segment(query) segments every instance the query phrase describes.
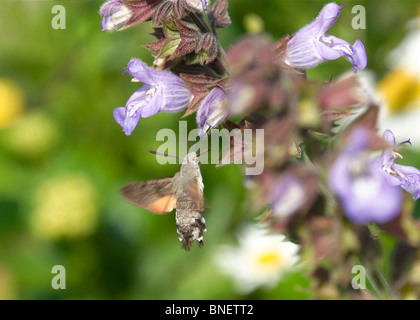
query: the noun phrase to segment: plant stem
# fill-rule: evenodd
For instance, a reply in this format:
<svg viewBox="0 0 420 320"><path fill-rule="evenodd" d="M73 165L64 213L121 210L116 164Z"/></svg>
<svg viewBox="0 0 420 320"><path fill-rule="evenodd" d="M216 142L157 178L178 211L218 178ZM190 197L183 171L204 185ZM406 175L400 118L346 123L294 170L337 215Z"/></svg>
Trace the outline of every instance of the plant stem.
<svg viewBox="0 0 420 320"><path fill-rule="evenodd" d="M206 33L210 33L214 34L218 39L217 34L214 33L204 21L202 16L194 12L190 12L190 17L200 30L201 32ZM228 74L228 70L226 62L226 54L224 50L221 46L219 42L218 43L218 55L216 59L218 63L222 66L225 74Z"/></svg>

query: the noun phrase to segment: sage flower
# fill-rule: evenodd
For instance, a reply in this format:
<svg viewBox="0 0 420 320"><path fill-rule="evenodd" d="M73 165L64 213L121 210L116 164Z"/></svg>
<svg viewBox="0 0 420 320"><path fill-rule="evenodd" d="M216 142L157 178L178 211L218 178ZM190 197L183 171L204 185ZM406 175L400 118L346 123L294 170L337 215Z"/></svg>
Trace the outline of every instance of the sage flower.
<svg viewBox="0 0 420 320"><path fill-rule="evenodd" d="M100 14L104 17L101 22L101 27L102 31L112 31L117 29L122 26L128 21L129 21L132 15L132 11L123 4L121 0L112 0L103 4L100 10Z"/></svg>
<svg viewBox="0 0 420 320"><path fill-rule="evenodd" d="M289 174L291 175L286 175L278 179L275 184L273 189L271 193L271 197L270 206L272 209L275 216L280 218L284 218L289 216L293 214L299 210L304 204L307 197L305 188L296 176Z"/></svg>
<svg viewBox="0 0 420 320"><path fill-rule="evenodd" d="M334 60L342 56L346 58L351 62L353 71L356 72L365 68L367 64L367 58L364 46L360 40L356 40L352 46L346 41L326 33L327 30L331 28L338 19L341 9L345 4L339 6L334 3L328 3L321 11L315 21L297 31L287 44L285 56L285 62L295 68L305 69L313 67L327 60Z"/></svg>
<svg viewBox="0 0 420 320"><path fill-rule="evenodd" d="M358 128L352 132L346 145L333 164L329 174L329 186L339 199L344 213L349 220L356 224L366 224L371 222L380 223L385 223L391 221L399 214L402 204L402 194L400 188L389 183L385 173L377 164L377 160L372 160L369 155L369 140L367 132L364 129Z"/></svg>
<svg viewBox="0 0 420 320"><path fill-rule="evenodd" d="M199 135L200 136L204 135L209 129L216 126L224 119L228 116L225 105L226 99L226 95L222 89L218 88L214 88L202 101L197 112L196 119L198 125Z"/></svg>
<svg viewBox="0 0 420 320"><path fill-rule="evenodd" d="M395 163L398 157L403 158L400 154L396 152L398 146L411 142L408 140L403 142L398 145L397 146L394 134L390 130L386 130L383 136L384 140L388 143L390 147L384 151L378 161L379 166L387 173L387 179L390 184L396 186L400 186L412 195L413 200L416 200L420 198L420 170L414 167L410 166L400 165Z"/></svg>
<svg viewBox="0 0 420 320"><path fill-rule="evenodd" d="M186 3L192 7L200 11L203 11L207 9L207 6L209 6L210 2L209 0L185 0Z"/></svg>
<svg viewBox="0 0 420 320"><path fill-rule="evenodd" d="M145 118L153 115L159 112L177 112L183 110L189 105L192 95L178 76L168 72L156 70L147 66L145 63L138 59L131 59L126 69L133 78L133 82L142 82L145 84L131 96L127 102L125 107L116 108L113 113L116 122L121 125L126 135L130 135L139 122L140 118Z"/></svg>

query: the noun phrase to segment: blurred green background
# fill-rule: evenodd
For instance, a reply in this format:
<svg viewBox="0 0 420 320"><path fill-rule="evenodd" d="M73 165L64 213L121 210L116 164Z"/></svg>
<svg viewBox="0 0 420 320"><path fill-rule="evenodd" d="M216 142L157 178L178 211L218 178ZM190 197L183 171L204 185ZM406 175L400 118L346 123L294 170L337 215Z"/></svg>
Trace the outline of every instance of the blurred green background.
<svg viewBox="0 0 420 320"><path fill-rule="evenodd" d="M173 213L161 217L126 203L118 196L118 188L131 181L171 176L179 170L179 165L159 165L147 149L156 150L160 144L155 138L159 128L173 128L177 133L180 114L159 114L141 121L130 137L125 136L112 117L112 110L123 105L140 84L131 83L128 75L122 73L130 58L137 57L151 64L153 58L142 45L153 40L151 23L145 23L121 32L101 32L99 8L103 1L91 0L54 1L50 0L0 0L0 106L0 130L0 299L238 299L230 279L220 274L214 264L214 255L221 245L236 242L236 228L246 221L253 222L257 213L248 210L241 169L234 165L216 168L212 165L201 165L205 188L207 229L204 248L193 247L189 253L181 249L176 233ZM379 78L388 73L384 58L399 42L407 32L405 22L416 17L419 1L347 1L350 7L343 11L338 22L329 32L352 43L359 38L365 44L370 68ZM232 25L219 32L222 45L226 49L261 18L266 30L275 39L294 32L312 20L327 1L229 0ZM255 299L301 299L311 297L305 289L310 283L303 275L293 274L271 291L258 290L247 297ZM309 70L309 77L325 81L350 69L348 61L340 59ZM351 29L351 7L356 4L365 5L367 13L367 30ZM66 269L66 290L53 290L51 285L53 265L63 265ZM66 30L54 30L50 24L55 15L50 10L58 3L66 8ZM190 129L196 128L194 116L186 118ZM415 152L407 158L420 164Z"/></svg>

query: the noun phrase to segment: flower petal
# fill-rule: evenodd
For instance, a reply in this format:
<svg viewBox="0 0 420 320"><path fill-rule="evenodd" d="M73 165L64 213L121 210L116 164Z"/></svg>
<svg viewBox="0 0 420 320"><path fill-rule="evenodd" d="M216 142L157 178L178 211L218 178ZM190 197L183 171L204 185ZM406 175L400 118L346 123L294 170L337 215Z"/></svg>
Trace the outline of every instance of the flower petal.
<svg viewBox="0 0 420 320"><path fill-rule="evenodd" d="M298 252L300 247L294 243L286 241L284 235L271 233L256 226L250 226L243 229L239 237L239 245L235 247L231 246L225 246L219 249L216 258L216 262L219 267L221 272L232 277L236 288L239 294L248 294L259 287L270 288L274 287L287 273L295 269L300 259Z"/></svg>
<svg viewBox="0 0 420 320"><path fill-rule="evenodd" d="M101 29L104 31L111 31L116 29L120 26L124 24L129 20L132 15L132 11L125 6L120 0L112 0L103 4L100 10L100 13L103 17L101 24Z"/></svg>
<svg viewBox="0 0 420 320"><path fill-rule="evenodd" d="M369 150L369 139L366 131L362 129L356 129L351 135L343 151L332 165L329 176L329 184L332 191L338 196L345 215L355 224L365 224L370 222L383 223L390 221L399 214L402 203L402 195L399 187L388 183L388 174L384 173L378 165L378 161L371 161L365 152Z"/></svg>
<svg viewBox="0 0 420 320"><path fill-rule="evenodd" d="M130 135L138 123L141 117L148 117L162 111L169 112L176 112L186 108L191 101L192 95L180 78L174 74L168 72L156 70L147 66L144 62L138 59L131 59L126 70L128 70L131 76L145 84L139 89L128 99L125 109L125 114L121 108L114 110L114 117L118 123L122 126L126 135Z"/></svg>
<svg viewBox="0 0 420 320"><path fill-rule="evenodd" d="M132 95L129 99L126 104L126 108L133 110L137 110L143 118L149 117L161 111L162 106L163 102L163 97L161 89L145 84Z"/></svg>
<svg viewBox="0 0 420 320"><path fill-rule="evenodd" d="M272 190L271 197L271 207L275 216L279 218L284 218L290 216L296 212L305 204L305 200L307 195L305 188L299 180L295 176L291 175L287 175L280 178L279 179Z"/></svg>
<svg viewBox="0 0 420 320"><path fill-rule="evenodd" d="M347 176L346 192L339 195L340 200L344 213L349 220L356 224L366 224L371 222L380 223L385 223L391 221L399 214L402 203L402 196L400 188L395 186L391 186L387 181L384 174L372 163L368 163L365 173L353 177L349 166L342 174Z"/></svg>
<svg viewBox="0 0 420 320"><path fill-rule="evenodd" d="M341 8L345 6L344 2L343 5L339 6L335 3L328 3L330 4L325 5L314 22L312 24L314 29L315 28L315 24L318 29L318 34L322 33L323 34L324 33L334 25L338 18L340 14Z"/></svg>
<svg viewBox="0 0 420 320"><path fill-rule="evenodd" d="M114 110L114 117L117 122L122 126L124 131L126 135L131 135L132 132L137 125L141 117L147 117L151 115L155 114L160 111L161 102L158 100L161 95L155 95L155 100L153 100L153 95L149 93L154 90L156 90L152 86L145 84L130 97L126 104L126 108L118 108Z"/></svg>
<svg viewBox="0 0 420 320"><path fill-rule="evenodd" d="M395 151L397 147L395 137L391 130L386 130L383 136L384 140L389 144L389 148L383 151L381 156L378 160L379 166L387 175L388 182L393 185L397 185L400 186L412 195L413 199L416 200L420 197L420 170L414 167L409 166L401 165L395 163L397 154L399 156ZM401 144L410 143L408 139Z"/></svg>
<svg viewBox="0 0 420 320"><path fill-rule="evenodd" d="M383 135L384 141L388 143L391 148L391 149L395 150L396 142L395 137L391 130L386 130Z"/></svg>
<svg viewBox="0 0 420 320"><path fill-rule="evenodd" d="M183 110L189 105L192 96L190 92L179 77L169 72L156 70L147 66L145 63L138 59L131 59L128 65L127 69L132 77L142 82L153 86L158 89L153 99L157 96L160 100L152 102L153 109L149 115L155 114L155 113L160 111L171 112L177 112ZM153 111L159 106L159 110L155 112ZM163 103L157 103L161 101Z"/></svg>
<svg viewBox="0 0 420 320"><path fill-rule="evenodd" d="M406 166L397 164L393 164L392 169L397 173L397 177L400 181L401 187L410 193L415 201L420 198L420 170L416 168L411 166Z"/></svg>
<svg viewBox="0 0 420 320"><path fill-rule="evenodd" d="M314 42L318 54L322 57L323 61L328 60L334 60L342 56L346 57L352 64L352 70L356 72L365 68L367 64L367 59L365 50L363 45L360 40L356 40L355 45L356 46L352 46L346 41L331 35L325 34L318 39L320 40Z"/></svg>
<svg viewBox="0 0 420 320"><path fill-rule="evenodd" d="M367 58L364 46L360 40L356 40L353 46L341 39L324 33L335 23L339 16L341 9L344 5L340 6L334 3L330 3L323 8L315 21L299 30L291 39L287 44L285 58L285 62L293 67L306 69L317 65L327 60L334 60L342 56L346 57L352 64L352 70L356 72L365 68L367 64Z"/></svg>
<svg viewBox="0 0 420 320"><path fill-rule="evenodd" d="M386 172L390 174L388 179L391 184L396 185L398 180L396 181L395 182L396 176L392 175L393 171L391 167L395 162L395 158L393 154L394 149L395 151L396 143L395 138L393 133L389 130L386 130L383 135L384 140L389 146L389 148L385 149L378 160L378 163L382 169Z"/></svg>
<svg viewBox="0 0 420 320"><path fill-rule="evenodd" d="M190 92L185 86L182 80L174 75L173 75L177 79L171 79L171 81L163 82L163 97L164 99L162 109L161 111L168 112L178 112L186 108L189 104L192 98L192 94Z"/></svg>
<svg viewBox="0 0 420 320"><path fill-rule="evenodd" d="M194 8L200 11L206 10L208 5L209 5L210 1L208 0L186 0L186 4L189 5Z"/></svg>
<svg viewBox="0 0 420 320"><path fill-rule="evenodd" d="M138 112L133 113L135 114L130 115L126 115L125 122L124 120L123 130L127 136L131 134L136 126L137 126L140 119L140 113Z"/></svg>
<svg viewBox="0 0 420 320"><path fill-rule="evenodd" d="M353 45L354 52L353 56L349 57L346 56L347 58L351 63L353 72L357 72L357 71L365 69L367 65L367 57L366 53L365 48L361 40L357 39Z"/></svg>
<svg viewBox="0 0 420 320"><path fill-rule="evenodd" d="M160 73L165 72L163 71L159 71L149 67L142 61L138 59L131 59L129 62L127 69L131 76L141 82L152 85L156 85L160 83Z"/></svg>
<svg viewBox="0 0 420 320"><path fill-rule="evenodd" d="M287 47L286 52L285 62L292 67L297 68L306 69L314 67L323 62L324 60L318 55L313 41L301 41Z"/></svg>
<svg viewBox="0 0 420 320"><path fill-rule="evenodd" d="M120 107L115 109L114 108L113 114L114 118L119 125L122 126L124 125L125 117L125 107Z"/></svg>
<svg viewBox="0 0 420 320"><path fill-rule="evenodd" d="M138 112L133 113L135 114L127 114L127 109L125 108L116 108L113 113L114 117L117 122L117 123L121 125L123 129L123 131L127 136L131 134L134 129L137 125L140 119L140 113Z"/></svg>
<svg viewBox="0 0 420 320"><path fill-rule="evenodd" d="M363 225L371 222L380 223L386 223L394 219L399 214L402 204L402 195L399 187L390 186L383 177L381 179L379 174L374 174L369 178L360 178L353 181L352 186L347 197L341 197L340 200L345 214L353 223Z"/></svg>
<svg viewBox="0 0 420 320"><path fill-rule="evenodd" d="M286 62L293 67L304 68L304 69L316 66L325 60L320 57L315 47L315 42L335 23L339 16L341 7L334 3L328 3L321 11L315 21L297 31L290 40L287 45L286 52Z"/></svg>
<svg viewBox="0 0 420 320"><path fill-rule="evenodd" d="M224 107L224 102L226 98L226 95L222 89L218 88L214 88L202 101L199 108L197 112L196 119L198 125L199 133L200 137L207 132L209 128L212 128L218 125L223 119L227 117L227 113Z"/></svg>
<svg viewBox="0 0 420 320"><path fill-rule="evenodd" d="M287 45L292 47L299 42L305 42L309 40L318 38L324 34L328 29L332 27L337 20L340 13L341 7L334 3L329 3L323 8L316 19L311 23L302 28L297 32L293 36Z"/></svg>

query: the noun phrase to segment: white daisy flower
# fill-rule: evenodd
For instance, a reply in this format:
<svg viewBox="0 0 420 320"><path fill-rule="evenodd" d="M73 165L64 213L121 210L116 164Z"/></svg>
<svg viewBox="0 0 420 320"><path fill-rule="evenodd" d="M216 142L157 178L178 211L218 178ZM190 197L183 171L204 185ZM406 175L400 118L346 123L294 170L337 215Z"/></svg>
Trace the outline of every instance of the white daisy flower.
<svg viewBox="0 0 420 320"><path fill-rule="evenodd" d="M246 294L251 292L259 287L272 288L278 284L286 273L292 270L296 265L299 260L299 246L291 242L285 241L285 236L280 234L271 234L265 229L254 226L248 226L239 234L239 247L229 246L222 247L220 252L216 257L216 262L219 267L221 272L232 277L239 294Z"/></svg>
<svg viewBox="0 0 420 320"><path fill-rule="evenodd" d="M391 71L384 76L378 83L378 93L385 105L380 115L379 124L379 129L383 131L390 128L397 136L411 138L414 148L420 148L420 130L417 129L420 122L420 61L417 54L420 50L420 6L419 8L419 17L410 22L411 29L401 43L389 54L388 61Z"/></svg>

